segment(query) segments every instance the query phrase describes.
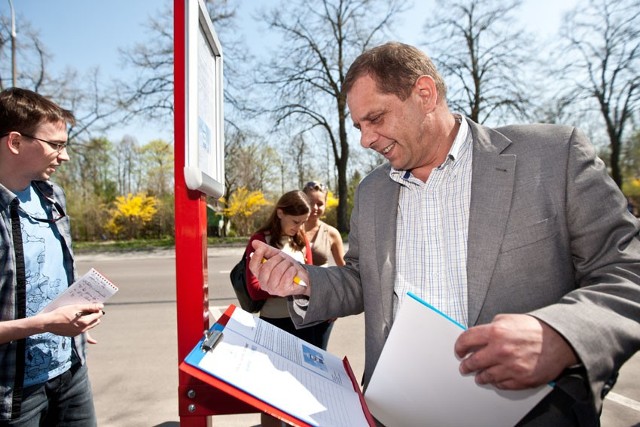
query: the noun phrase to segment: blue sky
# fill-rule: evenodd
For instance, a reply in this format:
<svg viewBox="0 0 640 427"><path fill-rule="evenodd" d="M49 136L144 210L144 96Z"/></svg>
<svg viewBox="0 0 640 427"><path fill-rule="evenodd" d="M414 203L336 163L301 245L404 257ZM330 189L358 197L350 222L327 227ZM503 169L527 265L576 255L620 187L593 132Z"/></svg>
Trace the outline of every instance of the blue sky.
<svg viewBox="0 0 640 427"><path fill-rule="evenodd" d="M58 71L70 66L82 73L99 65L102 78L122 77L122 66L118 49L129 47L147 39L145 24L150 16L160 12L168 0L13 0L16 16L18 39L20 35L20 20L27 19L33 28L39 31L42 40L53 55L53 68ZM562 14L580 0L525 0L521 13L523 25L529 30L543 37L551 36L559 26ZM419 45L422 37L422 27L426 18L435 5L434 0L414 0L415 5L401 19L398 26L399 30L398 39L408 43ZM259 6L279 4L276 0L240 0L240 30L244 35L248 46L260 47L268 37L258 31L260 27L251 20L251 13ZM134 135L142 145L154 138L170 139L165 135L171 129L146 129L142 132L140 124L113 130L108 136L116 141L126 134ZM0 0L0 15L9 16L9 0Z"/></svg>
<svg viewBox="0 0 640 427"><path fill-rule="evenodd" d="M16 16L18 39L20 35L20 19L26 19L35 30L39 31L42 40L54 57L53 65L58 69L70 65L80 70L98 66L105 71L116 72L118 64L118 48L132 45L137 41L144 39L144 30L142 26L146 21L148 16L159 10L162 2L149 0L13 0ZM8 0L0 0L0 10L3 15L8 14Z"/></svg>

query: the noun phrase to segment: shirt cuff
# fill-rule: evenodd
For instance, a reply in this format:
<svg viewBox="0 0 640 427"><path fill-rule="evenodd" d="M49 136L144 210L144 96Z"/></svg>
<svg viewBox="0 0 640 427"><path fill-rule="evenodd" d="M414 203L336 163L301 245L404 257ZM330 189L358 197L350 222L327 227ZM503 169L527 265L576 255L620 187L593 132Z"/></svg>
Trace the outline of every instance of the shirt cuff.
<svg viewBox="0 0 640 427"><path fill-rule="evenodd" d="M302 295L296 295L292 297L293 303L297 306L303 309L307 308L309 304L309 297Z"/></svg>

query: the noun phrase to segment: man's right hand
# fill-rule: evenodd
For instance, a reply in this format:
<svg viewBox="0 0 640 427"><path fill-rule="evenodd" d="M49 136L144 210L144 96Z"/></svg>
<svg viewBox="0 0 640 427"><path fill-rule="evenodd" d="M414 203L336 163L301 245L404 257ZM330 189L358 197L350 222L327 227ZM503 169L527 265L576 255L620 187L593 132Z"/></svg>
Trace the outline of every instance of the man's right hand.
<svg viewBox="0 0 640 427"><path fill-rule="evenodd" d="M252 242L255 251L252 255L249 265L250 270L258 280L262 289L272 295L280 296L301 295L310 296L310 286L308 273L302 265L294 259L281 251L258 240ZM294 283L294 277L297 277L306 283L306 287Z"/></svg>
<svg viewBox="0 0 640 427"><path fill-rule="evenodd" d="M100 323L100 319L104 314L102 303L78 304L63 306L49 312L42 313L24 318L0 322L0 344L28 337L37 334L48 332L62 336L74 337L95 327Z"/></svg>
<svg viewBox="0 0 640 427"><path fill-rule="evenodd" d="M74 304L60 307L48 313L40 314L47 317L43 319L44 327L47 331L62 336L68 336L72 337L96 327L100 322L100 318L104 315L103 304Z"/></svg>

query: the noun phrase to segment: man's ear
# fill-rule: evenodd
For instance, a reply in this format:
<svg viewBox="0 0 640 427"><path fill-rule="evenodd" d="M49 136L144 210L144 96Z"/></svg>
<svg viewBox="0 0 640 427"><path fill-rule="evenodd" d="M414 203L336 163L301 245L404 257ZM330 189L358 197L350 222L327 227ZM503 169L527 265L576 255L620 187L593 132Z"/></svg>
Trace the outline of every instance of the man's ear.
<svg viewBox="0 0 640 427"><path fill-rule="evenodd" d="M438 95L436 85L434 79L430 76L426 75L422 75L416 80L415 87L416 91L422 102L427 111L430 112L434 110L437 104L438 100Z"/></svg>
<svg viewBox="0 0 640 427"><path fill-rule="evenodd" d="M18 134L15 132L10 132L7 136L7 138L4 143L7 147L12 153L17 154L19 151L20 142L20 138Z"/></svg>

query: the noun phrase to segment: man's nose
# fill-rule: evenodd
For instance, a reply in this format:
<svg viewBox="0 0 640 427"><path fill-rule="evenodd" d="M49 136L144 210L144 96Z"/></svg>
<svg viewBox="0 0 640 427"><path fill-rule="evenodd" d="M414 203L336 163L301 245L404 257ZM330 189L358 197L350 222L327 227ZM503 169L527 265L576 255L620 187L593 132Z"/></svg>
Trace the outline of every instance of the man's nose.
<svg viewBox="0 0 640 427"><path fill-rule="evenodd" d="M69 161L70 159L70 157L67 150L67 146L63 147L61 151L58 152L58 160L63 161Z"/></svg>
<svg viewBox="0 0 640 427"><path fill-rule="evenodd" d="M372 144L376 141L378 137L377 133L376 133L368 128L362 127L361 132L360 143L363 148L370 148Z"/></svg>

